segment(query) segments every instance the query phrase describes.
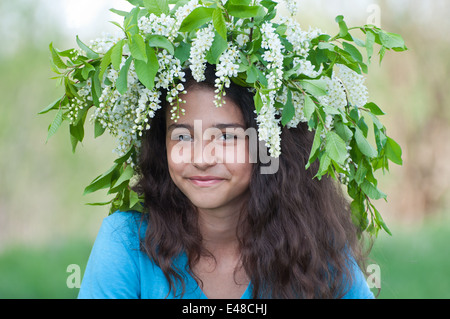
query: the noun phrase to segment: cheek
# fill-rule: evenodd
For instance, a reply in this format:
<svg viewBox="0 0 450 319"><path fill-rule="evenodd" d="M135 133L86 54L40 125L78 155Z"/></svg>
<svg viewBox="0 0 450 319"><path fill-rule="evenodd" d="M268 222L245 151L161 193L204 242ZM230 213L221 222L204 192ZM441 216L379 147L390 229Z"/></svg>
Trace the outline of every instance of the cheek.
<svg viewBox="0 0 450 319"><path fill-rule="evenodd" d="M166 144L167 156L167 160L168 168L170 176L175 184L177 184L177 182L180 178L184 169L184 160L183 151L176 142L175 144L171 142Z"/></svg>
<svg viewBox="0 0 450 319"><path fill-rule="evenodd" d="M251 162L251 157L249 154L249 145L248 140L244 139L238 139L234 144L222 147L221 151L222 157L223 162L233 164L237 163L238 164L245 164Z"/></svg>
<svg viewBox="0 0 450 319"><path fill-rule="evenodd" d="M169 166L174 165L190 163L191 161L192 147L192 143L180 141L169 140L166 142L167 158Z"/></svg>
<svg viewBox="0 0 450 319"><path fill-rule="evenodd" d="M242 163L226 164L229 171L234 178L235 180L234 185L236 186L236 190L242 191L248 188L250 184L252 173L253 168L253 164L246 162L248 163Z"/></svg>

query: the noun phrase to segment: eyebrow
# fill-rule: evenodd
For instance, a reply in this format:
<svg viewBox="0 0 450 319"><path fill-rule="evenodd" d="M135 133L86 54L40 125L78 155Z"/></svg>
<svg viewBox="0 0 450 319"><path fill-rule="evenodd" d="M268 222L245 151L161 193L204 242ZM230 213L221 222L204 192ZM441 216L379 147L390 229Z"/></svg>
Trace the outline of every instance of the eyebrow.
<svg viewBox="0 0 450 319"><path fill-rule="evenodd" d="M187 124L183 124L173 123L175 124L171 124L167 129L167 131L169 131L173 130L177 128L185 128L189 130L192 130L192 126Z"/></svg>
<svg viewBox="0 0 450 319"><path fill-rule="evenodd" d="M238 123L219 123L212 126L213 128L217 128L221 130L229 128L241 128L245 130L247 128L243 125ZM173 123L167 129L167 131L170 131L179 128L184 128L189 130L193 130L193 126L189 124Z"/></svg>

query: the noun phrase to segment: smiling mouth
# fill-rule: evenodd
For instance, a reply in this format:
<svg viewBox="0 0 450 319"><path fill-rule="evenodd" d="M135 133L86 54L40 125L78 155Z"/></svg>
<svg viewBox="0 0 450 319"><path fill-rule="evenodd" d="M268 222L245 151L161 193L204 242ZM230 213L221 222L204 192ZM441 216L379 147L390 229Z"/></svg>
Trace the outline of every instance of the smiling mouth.
<svg viewBox="0 0 450 319"><path fill-rule="evenodd" d="M226 179L218 177L212 176L192 176L194 177L189 177L188 180L193 184L200 187L208 187L216 185L225 180Z"/></svg>

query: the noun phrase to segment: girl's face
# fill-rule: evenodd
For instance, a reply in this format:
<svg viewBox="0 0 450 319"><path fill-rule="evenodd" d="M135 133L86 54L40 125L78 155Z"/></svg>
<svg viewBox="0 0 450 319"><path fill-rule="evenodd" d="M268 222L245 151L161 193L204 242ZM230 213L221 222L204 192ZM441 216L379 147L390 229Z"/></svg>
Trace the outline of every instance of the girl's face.
<svg viewBox="0 0 450 319"><path fill-rule="evenodd" d="M244 132L246 128L241 111L234 102L224 97L226 102L222 107L216 107L214 103L214 90L203 88L191 88L183 98L187 102L182 106L186 111L185 115L181 115L177 122L171 120L169 111L166 117L166 142L169 173L173 181L198 209L214 209L229 208L237 211L246 200L251 176L252 166L249 160L248 139Z"/></svg>

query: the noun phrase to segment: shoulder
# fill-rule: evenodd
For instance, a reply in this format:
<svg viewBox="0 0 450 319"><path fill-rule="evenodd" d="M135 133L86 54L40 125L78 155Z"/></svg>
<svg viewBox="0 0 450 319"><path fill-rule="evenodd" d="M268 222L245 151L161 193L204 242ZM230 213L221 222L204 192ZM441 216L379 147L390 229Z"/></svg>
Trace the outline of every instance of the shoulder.
<svg viewBox="0 0 450 319"><path fill-rule="evenodd" d="M116 242L121 241L122 243L134 246L143 238L147 225L146 221L142 218L142 214L137 212L131 211L125 212L117 211L103 219L96 241L100 240L102 237L106 237L108 241Z"/></svg>
<svg viewBox="0 0 450 319"><path fill-rule="evenodd" d="M342 299L374 299L374 296L371 290L370 290L363 272L352 257L349 262L351 271L351 285Z"/></svg>
<svg viewBox="0 0 450 319"><path fill-rule="evenodd" d="M133 211L116 211L110 215L105 218L104 217L103 223L111 226L116 227L134 228L138 225L139 225L142 219L142 213L137 212Z"/></svg>
<svg viewBox="0 0 450 319"><path fill-rule="evenodd" d="M140 266L140 234L145 231L145 225L141 220L142 214L135 212L115 212L103 220L88 261L80 291L79 298L135 298L139 296Z"/></svg>

